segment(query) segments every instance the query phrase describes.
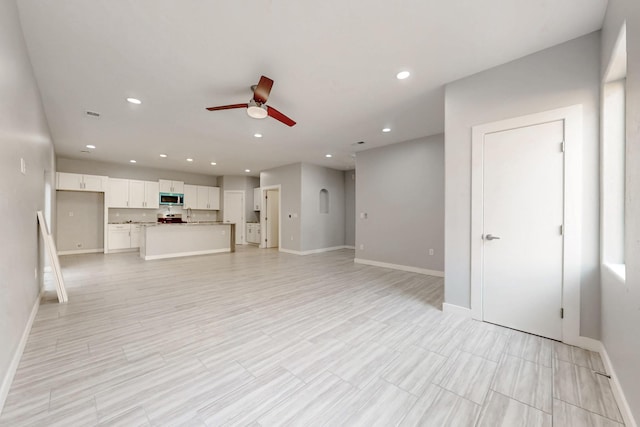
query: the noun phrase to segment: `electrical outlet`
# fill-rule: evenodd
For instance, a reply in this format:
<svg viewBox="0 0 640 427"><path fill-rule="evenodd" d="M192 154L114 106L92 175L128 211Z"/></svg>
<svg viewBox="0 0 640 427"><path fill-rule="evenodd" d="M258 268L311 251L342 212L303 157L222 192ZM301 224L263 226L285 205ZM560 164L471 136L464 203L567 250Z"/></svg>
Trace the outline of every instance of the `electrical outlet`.
<svg viewBox="0 0 640 427"><path fill-rule="evenodd" d="M37 279L38 279L38 271L37 266L34 270L34 278Z"/></svg>
<svg viewBox="0 0 640 427"><path fill-rule="evenodd" d="M434 249L429 249L429 255L432 256L434 255Z"/></svg>
<svg viewBox="0 0 640 427"><path fill-rule="evenodd" d="M145 217L146 217L146 213L142 213L142 216Z"/></svg>
<svg viewBox="0 0 640 427"><path fill-rule="evenodd" d="M290 240L293 241L294 240L294 236L292 235L291 234Z"/></svg>
<svg viewBox="0 0 640 427"><path fill-rule="evenodd" d="M360 244L359 246L360 250L364 250L364 244Z"/></svg>
<svg viewBox="0 0 640 427"><path fill-rule="evenodd" d="M74 213L70 211L69 213L69 217L73 217L74 215Z"/></svg>
<svg viewBox="0 0 640 427"><path fill-rule="evenodd" d="M20 162L20 170L22 174L26 174L26 163L23 157L22 159L21 157Z"/></svg>

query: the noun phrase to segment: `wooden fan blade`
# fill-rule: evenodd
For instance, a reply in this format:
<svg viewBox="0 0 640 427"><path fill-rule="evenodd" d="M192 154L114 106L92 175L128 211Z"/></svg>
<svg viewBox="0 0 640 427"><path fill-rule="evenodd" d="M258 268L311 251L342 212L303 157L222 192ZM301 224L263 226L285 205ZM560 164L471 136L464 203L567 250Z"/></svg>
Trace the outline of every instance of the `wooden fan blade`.
<svg viewBox="0 0 640 427"><path fill-rule="evenodd" d="M269 78L265 76L261 76L260 80L254 91L254 95L253 99L260 104L264 104L267 100L274 82Z"/></svg>
<svg viewBox="0 0 640 427"><path fill-rule="evenodd" d="M269 106L267 106L268 117L269 116L291 127L295 125L297 123L291 119L274 108Z"/></svg>
<svg viewBox="0 0 640 427"><path fill-rule="evenodd" d="M206 108L207 110L212 111L221 110L232 109L243 108L247 108L247 104L245 103L243 104L236 104L221 106L214 107L210 107Z"/></svg>

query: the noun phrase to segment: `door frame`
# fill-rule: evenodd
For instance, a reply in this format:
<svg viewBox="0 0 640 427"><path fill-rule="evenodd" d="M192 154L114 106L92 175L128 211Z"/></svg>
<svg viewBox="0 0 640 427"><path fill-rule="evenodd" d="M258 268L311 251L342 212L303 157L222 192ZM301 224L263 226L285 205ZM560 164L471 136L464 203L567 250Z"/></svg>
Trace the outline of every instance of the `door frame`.
<svg viewBox="0 0 640 427"><path fill-rule="evenodd" d="M282 215L282 192L281 184L261 187L262 207L260 212L261 234L261 241L259 247L262 248L267 248L263 238L263 230L266 236L266 204L265 199L267 190L277 190L279 194L278 201L278 251L282 250L281 249L282 243L282 223L281 219Z"/></svg>
<svg viewBox="0 0 640 427"><path fill-rule="evenodd" d="M236 229L239 225L241 228L242 242L237 242L235 243L243 245L247 244L246 239L246 192L243 190L225 190L223 193L223 202L225 202L223 208L226 209L226 202L225 198L226 194L236 193L242 195L242 205L241 209L242 217L241 224L236 224ZM224 224L224 219L225 211L223 210L223 216L222 220Z"/></svg>
<svg viewBox="0 0 640 427"><path fill-rule="evenodd" d="M471 274L470 279L471 289L471 317L480 321L484 320L483 305L483 242L482 238L484 221L483 206L484 201L483 184L483 169L484 165L483 150L485 135L492 133L560 120L564 121L564 167L563 176L564 186L563 215L562 306L564 310L564 317L562 321L562 342L583 346L585 341L580 335L581 237L582 220L581 216L582 194L582 105L574 105L566 107L479 125L472 127L471 186Z"/></svg>

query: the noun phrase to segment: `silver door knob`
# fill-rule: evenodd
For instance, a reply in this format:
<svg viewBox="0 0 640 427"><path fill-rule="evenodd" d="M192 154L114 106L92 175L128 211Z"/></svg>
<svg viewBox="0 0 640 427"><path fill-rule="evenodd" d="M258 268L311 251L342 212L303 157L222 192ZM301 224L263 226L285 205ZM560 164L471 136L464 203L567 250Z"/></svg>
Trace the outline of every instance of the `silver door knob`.
<svg viewBox="0 0 640 427"><path fill-rule="evenodd" d="M492 234L488 234L485 236L485 240L494 240L499 239L501 238L497 236L493 236Z"/></svg>

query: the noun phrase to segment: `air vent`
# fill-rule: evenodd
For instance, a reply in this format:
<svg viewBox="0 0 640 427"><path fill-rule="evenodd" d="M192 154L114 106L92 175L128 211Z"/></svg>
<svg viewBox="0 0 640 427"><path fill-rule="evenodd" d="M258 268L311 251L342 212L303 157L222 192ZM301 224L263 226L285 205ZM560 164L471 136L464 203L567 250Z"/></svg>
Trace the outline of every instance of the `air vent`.
<svg viewBox="0 0 640 427"><path fill-rule="evenodd" d="M101 114L97 112L88 110L85 111L85 116L93 118L100 118Z"/></svg>

